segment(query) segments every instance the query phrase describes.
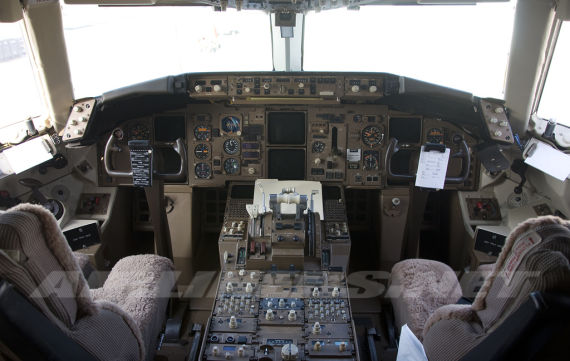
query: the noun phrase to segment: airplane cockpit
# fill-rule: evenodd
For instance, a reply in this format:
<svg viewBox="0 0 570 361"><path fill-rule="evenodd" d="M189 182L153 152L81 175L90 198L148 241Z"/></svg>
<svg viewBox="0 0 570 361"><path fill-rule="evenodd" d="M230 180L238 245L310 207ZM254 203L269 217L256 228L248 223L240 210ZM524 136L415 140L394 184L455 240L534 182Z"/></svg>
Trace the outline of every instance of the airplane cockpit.
<svg viewBox="0 0 570 361"><path fill-rule="evenodd" d="M570 55L570 2L533 0L504 1L224 0L5 0L0 5L0 249L0 360L315 361L564 359L568 352L570 289L570 125L566 96Z"/></svg>

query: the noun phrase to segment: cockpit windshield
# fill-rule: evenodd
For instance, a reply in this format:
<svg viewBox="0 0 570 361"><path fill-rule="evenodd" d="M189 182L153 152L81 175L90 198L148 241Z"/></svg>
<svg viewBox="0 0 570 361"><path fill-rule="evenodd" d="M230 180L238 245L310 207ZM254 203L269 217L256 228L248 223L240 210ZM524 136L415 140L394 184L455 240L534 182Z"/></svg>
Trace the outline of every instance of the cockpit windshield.
<svg viewBox="0 0 570 361"><path fill-rule="evenodd" d="M238 13L234 8L223 12L216 12L210 7L108 7L63 5L63 22L75 96L77 98L97 95L107 91L160 77L188 72L223 71L272 71L271 35L269 15L261 11L243 11Z"/></svg>
<svg viewBox="0 0 570 361"><path fill-rule="evenodd" d="M362 6L357 12L343 8L315 13L309 13L306 17L304 47L304 71L364 71L393 73L469 92L479 96L504 98L504 82L509 55L516 2L505 3L485 3L472 6Z"/></svg>
<svg viewBox="0 0 570 361"><path fill-rule="evenodd" d="M513 26L515 2L478 4L473 6L363 6L357 11L344 8L317 12L309 11L293 31L303 34L303 51L292 51L285 56L298 57L306 71L365 71L394 73L490 97L503 98L504 80ZM244 71L267 71L280 68L274 65L276 53L272 46L272 20L268 13L261 11L238 11L229 8L225 11L214 11L212 7L107 7L63 5L64 28L76 99L95 95L117 88L159 77L189 72Z"/></svg>

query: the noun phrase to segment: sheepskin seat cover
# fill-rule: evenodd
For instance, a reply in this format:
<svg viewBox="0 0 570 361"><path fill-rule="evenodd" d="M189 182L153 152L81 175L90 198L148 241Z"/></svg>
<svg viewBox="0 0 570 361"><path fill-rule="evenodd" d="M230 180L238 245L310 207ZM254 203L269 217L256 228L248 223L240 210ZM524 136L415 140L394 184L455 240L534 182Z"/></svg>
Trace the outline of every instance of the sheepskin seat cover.
<svg viewBox="0 0 570 361"><path fill-rule="evenodd" d="M530 293L535 291L568 293L570 289L570 222L554 216L543 216L525 221L511 231L492 271L485 280L472 305L449 305L440 308L433 313L424 325L423 334L423 343L426 354L430 360L459 360L488 336L527 299ZM451 337L454 342L448 342Z"/></svg>
<svg viewBox="0 0 570 361"><path fill-rule="evenodd" d="M421 341L424 324L432 313L439 307L456 302L462 295L460 285L455 273L449 266L440 262L424 259L408 259L395 264L392 269L390 286L388 295L391 299L394 311L396 326L398 330L406 323L411 330Z"/></svg>
<svg viewBox="0 0 570 361"><path fill-rule="evenodd" d="M164 318L166 303L164 288L170 290L174 284L173 267L170 260L153 255L147 256L135 256L120 264L118 273L111 272L108 289L99 290L97 300L92 297L79 263L85 261L72 252L53 215L40 205L22 204L0 214L0 277L8 281L62 331L98 360L150 360L154 354L152 343L145 343L158 335L158 330L153 336L149 335L153 324L161 323ZM128 284L123 292L111 292L116 288L121 279ZM138 272L139 276L122 272L126 265L131 273ZM134 305L135 299L141 300L141 305ZM146 300L156 296L155 302ZM157 273L162 271L163 275L158 278Z"/></svg>
<svg viewBox="0 0 570 361"><path fill-rule="evenodd" d="M173 266L169 259L154 255L137 255L123 258L114 266L104 284L101 288L91 290L94 299L108 301L116 304L131 316L141 331L144 345L148 345L149 352L156 350L157 337L165 320L166 310L171 291L174 285Z"/></svg>

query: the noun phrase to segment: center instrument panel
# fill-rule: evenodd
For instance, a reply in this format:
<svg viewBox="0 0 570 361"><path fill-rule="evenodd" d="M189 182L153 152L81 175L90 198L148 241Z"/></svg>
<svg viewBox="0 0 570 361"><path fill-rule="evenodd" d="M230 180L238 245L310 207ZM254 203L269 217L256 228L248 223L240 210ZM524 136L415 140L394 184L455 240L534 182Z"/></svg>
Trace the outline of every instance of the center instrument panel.
<svg viewBox="0 0 570 361"><path fill-rule="evenodd" d="M259 178L291 180L311 180L353 187L383 187L409 183L389 179L386 167L386 153L390 138L397 138L401 149L392 160L392 168L399 174L415 174L420 146L426 142L443 144L451 150L451 154L459 151L459 143L464 139L471 149L477 141L454 124L438 119L391 110L388 106L366 103L384 95L389 89L386 78L368 79L350 79L338 76L314 78L309 77L257 76L209 76L205 78L189 78L189 96L198 102L179 110L131 120L122 124L123 132L129 136L115 144L118 149L127 149L127 141L133 139L149 139L162 152L158 152L159 168L169 170L176 170L179 160L178 155L165 145L181 136L185 141L188 152L187 179L179 183L191 186L221 186L234 181L253 181ZM479 165L472 151L468 178L464 183L445 185L450 189L473 190L478 185ZM114 169L129 169L128 151L113 152ZM126 184L129 180L109 177L100 166L100 183L107 185ZM448 176L458 176L462 170L462 159L450 158ZM339 96L350 101L340 103ZM99 148L101 155L104 145L102 141Z"/></svg>

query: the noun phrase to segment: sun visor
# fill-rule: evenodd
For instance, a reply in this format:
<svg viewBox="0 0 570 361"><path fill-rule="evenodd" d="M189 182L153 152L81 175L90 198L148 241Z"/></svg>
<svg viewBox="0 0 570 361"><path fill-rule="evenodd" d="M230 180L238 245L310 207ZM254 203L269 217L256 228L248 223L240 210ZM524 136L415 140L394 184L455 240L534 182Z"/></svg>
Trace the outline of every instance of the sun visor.
<svg viewBox="0 0 570 361"><path fill-rule="evenodd" d="M4 0L0 2L0 23L12 23L21 20L23 16L22 6L19 0Z"/></svg>
<svg viewBox="0 0 570 361"><path fill-rule="evenodd" d="M557 18L564 21L569 21L570 19L570 0L558 0L557 4L556 13Z"/></svg>

